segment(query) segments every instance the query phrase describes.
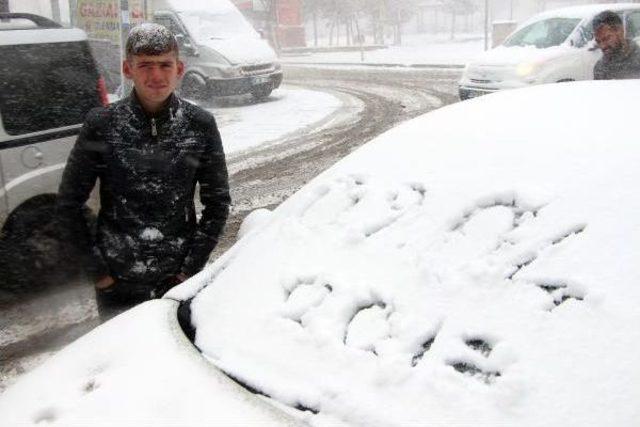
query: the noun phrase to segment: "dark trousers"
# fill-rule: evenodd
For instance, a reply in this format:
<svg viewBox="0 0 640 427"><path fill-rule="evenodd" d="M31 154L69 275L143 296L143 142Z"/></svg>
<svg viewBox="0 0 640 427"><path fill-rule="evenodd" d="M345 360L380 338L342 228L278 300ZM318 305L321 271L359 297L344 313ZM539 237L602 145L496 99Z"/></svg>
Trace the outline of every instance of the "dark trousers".
<svg viewBox="0 0 640 427"><path fill-rule="evenodd" d="M115 316L137 305L146 301L162 297L161 296L178 283L167 279L160 282L144 283L132 282L121 280L117 280L114 284L104 289L96 289L96 301L99 315L101 322L105 322Z"/></svg>

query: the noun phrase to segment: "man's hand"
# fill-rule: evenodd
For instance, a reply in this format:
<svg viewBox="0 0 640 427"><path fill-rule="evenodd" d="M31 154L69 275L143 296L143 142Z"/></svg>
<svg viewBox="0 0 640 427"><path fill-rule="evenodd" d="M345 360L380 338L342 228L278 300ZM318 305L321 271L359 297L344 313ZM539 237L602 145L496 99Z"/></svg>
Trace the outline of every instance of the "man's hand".
<svg viewBox="0 0 640 427"><path fill-rule="evenodd" d="M115 284L115 280L112 276L108 275L110 276L104 276L99 279L95 284L96 289L105 289Z"/></svg>

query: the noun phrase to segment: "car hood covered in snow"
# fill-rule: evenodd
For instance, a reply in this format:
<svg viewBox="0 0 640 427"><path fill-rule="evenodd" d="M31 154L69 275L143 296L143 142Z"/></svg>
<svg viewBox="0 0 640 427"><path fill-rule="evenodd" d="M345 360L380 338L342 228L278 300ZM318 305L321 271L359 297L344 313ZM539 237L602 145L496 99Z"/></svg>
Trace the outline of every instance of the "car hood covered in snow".
<svg viewBox="0 0 640 427"><path fill-rule="evenodd" d="M220 40L215 39L209 40L198 40L199 46L212 49L224 56L227 60L233 64L251 64L277 62L277 58L276 54L266 41L260 38L249 35L245 36L241 36Z"/></svg>
<svg viewBox="0 0 640 427"><path fill-rule="evenodd" d="M178 299L192 298L192 320L197 329L196 344L206 359L239 381L285 405L314 426L496 426L636 425L640 415L640 311L640 199L638 192L640 154L634 122L639 81L615 81L545 85L494 94L449 106L415 119L385 133L316 178L257 225L213 265L165 296ZM136 308L139 320L127 312L63 351L0 395L0 425L12 421L83 420L84 425L98 425L108 411L128 411L139 420L176 420L172 406L192 425L198 416L244 411L228 394L215 391L223 381L188 355L194 349L173 345L168 323L149 314L158 301ZM269 411L264 426L291 422ZM260 425L252 412L237 425ZM143 411L127 402L144 394ZM248 397L233 391L242 402Z"/></svg>
<svg viewBox="0 0 640 427"><path fill-rule="evenodd" d="M524 63L543 63L565 55L572 48L567 46L562 45L546 48L537 48L533 46L500 46L485 52L470 63L469 67L485 66L498 67L512 67Z"/></svg>
<svg viewBox="0 0 640 427"><path fill-rule="evenodd" d="M191 303L199 348L216 365L253 388L291 406L310 409L318 426L339 421L358 426L456 425L495 426L635 425L640 415L640 328L640 262L640 197L638 193L640 150L633 125L639 81L616 81L543 86L495 94L443 108L392 129L333 167L281 205L266 224L251 232L209 272L208 284ZM198 286L197 279L176 292L176 296Z"/></svg>
<svg viewBox="0 0 640 427"><path fill-rule="evenodd" d="M298 426L299 422L237 385L212 365L205 361L180 330L176 317L177 302L166 299L152 301L137 307L102 325L61 351L0 395L0 426L50 425L73 426L204 426Z"/></svg>

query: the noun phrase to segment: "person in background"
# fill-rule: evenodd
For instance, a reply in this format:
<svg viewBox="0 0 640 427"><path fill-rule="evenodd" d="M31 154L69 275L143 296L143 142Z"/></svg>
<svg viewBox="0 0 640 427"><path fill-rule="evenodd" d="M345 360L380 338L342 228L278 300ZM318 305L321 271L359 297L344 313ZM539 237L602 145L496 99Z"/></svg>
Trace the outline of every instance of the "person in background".
<svg viewBox="0 0 640 427"><path fill-rule="evenodd" d="M180 61L177 41L169 30L157 24L142 24L132 29L126 43L126 58L123 63L123 74L133 82L133 90L129 96L104 108L93 109L88 115L66 165L59 191L57 212L63 231L82 248L88 273L94 282L99 315L103 321L143 301L161 297L163 293L202 269L216 244L228 216L230 201L226 163L220 136L213 116L203 109L184 101L173 93L184 72L184 64ZM98 180L99 184L100 207L95 234L91 230L83 212L83 207ZM200 220L196 218L194 200L197 183L203 208Z"/></svg>
<svg viewBox="0 0 640 427"><path fill-rule="evenodd" d="M604 11L597 15L593 21L593 30L597 46L602 50L603 56L595 65L594 70L594 80L620 79L633 79L640 78L640 47L632 40L625 38L623 23L619 15L611 11Z"/></svg>

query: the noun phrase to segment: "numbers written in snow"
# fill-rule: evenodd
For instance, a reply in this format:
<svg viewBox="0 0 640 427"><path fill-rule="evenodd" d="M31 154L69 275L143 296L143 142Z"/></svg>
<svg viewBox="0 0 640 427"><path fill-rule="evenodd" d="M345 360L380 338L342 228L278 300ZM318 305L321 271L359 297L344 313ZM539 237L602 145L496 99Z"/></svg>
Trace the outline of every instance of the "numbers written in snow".
<svg viewBox="0 0 640 427"><path fill-rule="evenodd" d="M461 339L463 344L452 351L442 351L442 346L452 346L451 331L446 328L446 316L422 324L416 323L411 335L394 327L394 318L402 319L406 314L399 311L388 299L380 297L379 287L374 276L370 285L349 283L341 280L340 271L323 271L320 265L314 274L302 274L284 284L283 317L294 322L321 342L331 341L382 358L392 355L395 360L400 360L393 351L403 352L408 366L419 369L422 364L440 363L467 377L491 384L503 375L504 367L491 361L496 342L483 333ZM465 211L447 227L442 227L442 239L431 237L428 253L406 253L426 246L416 245L398 245L405 259L428 260L424 264L435 267L442 265L462 269L475 262L497 265L504 272L503 281L524 286L535 286L547 295L551 311L568 300L583 301L585 294L575 282L567 279L533 281L524 277L524 271L554 254L586 231L586 224L560 227L549 225L553 221L543 220L546 206L526 204L514 196L490 198ZM383 230L392 231L402 216L411 211L418 218L420 208L429 203L426 186L419 184L400 185L395 188L374 185L365 177L350 177L335 180L332 184L318 188L298 214L300 221L311 229L320 231L322 236L331 236L326 227L339 234L341 228L356 230L365 238L380 234ZM427 357L440 346L439 357ZM402 220L402 227L413 227L409 220ZM438 284L446 294L447 282ZM445 329L448 339L438 340ZM398 292L402 292L403 285L398 283ZM393 340L397 345L388 345Z"/></svg>

